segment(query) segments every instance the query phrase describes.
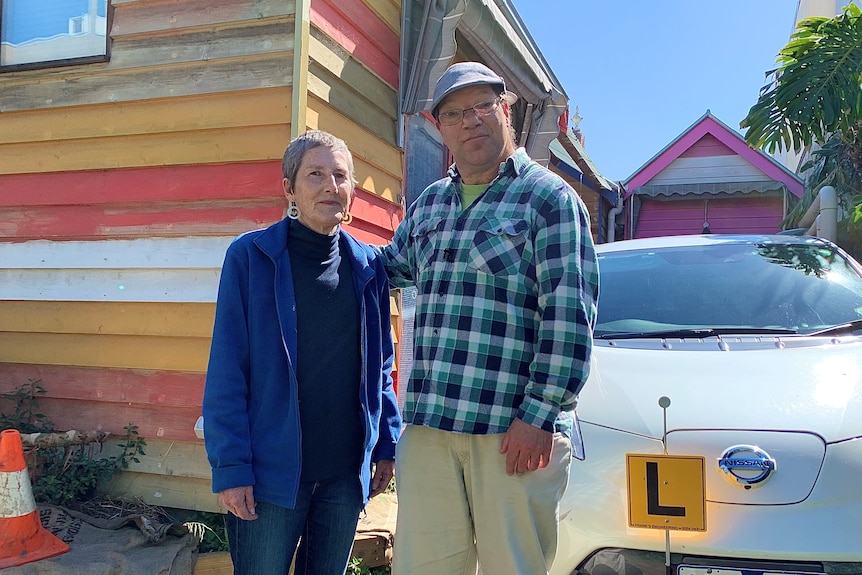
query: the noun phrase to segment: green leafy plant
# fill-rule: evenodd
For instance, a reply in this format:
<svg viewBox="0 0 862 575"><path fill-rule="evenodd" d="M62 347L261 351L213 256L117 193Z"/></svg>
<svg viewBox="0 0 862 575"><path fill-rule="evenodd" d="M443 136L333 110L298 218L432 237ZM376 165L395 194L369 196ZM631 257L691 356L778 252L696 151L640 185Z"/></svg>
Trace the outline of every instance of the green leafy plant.
<svg viewBox="0 0 862 575"><path fill-rule="evenodd" d="M371 569L367 567L362 564L362 560L354 557L350 561L347 568L346 575L371 575Z"/></svg>
<svg viewBox="0 0 862 575"><path fill-rule="evenodd" d="M346 575L388 575L392 572L389 566L371 567L365 566L360 558L352 557L346 571Z"/></svg>
<svg viewBox="0 0 862 575"><path fill-rule="evenodd" d="M198 511L191 514L183 524L200 542L198 550L200 553L219 552L229 551L228 541L224 514ZM346 575L390 575L391 571L389 566L371 567L364 565L361 558L353 557L347 567Z"/></svg>
<svg viewBox="0 0 862 575"><path fill-rule="evenodd" d="M22 433L49 432L53 427L53 422L44 414L39 412L39 405L38 396L46 394L46 392L40 379L27 378L29 383L20 385L11 392L0 394L0 398L14 405L8 412L4 410L0 415L0 429L15 429Z"/></svg>
<svg viewBox="0 0 862 575"><path fill-rule="evenodd" d="M229 551L224 515L219 513L205 512L195 512L183 525L200 541L198 549L200 553L223 551Z"/></svg>
<svg viewBox="0 0 862 575"><path fill-rule="evenodd" d="M125 435L121 436L122 443L116 444L123 449L121 455L108 459L115 462L119 467L119 469L128 469L130 462L140 463L139 455L145 455L144 447L146 446L146 442L144 438L140 437L137 426L131 423L124 427Z"/></svg>
<svg viewBox="0 0 862 575"><path fill-rule="evenodd" d="M146 440L139 435L137 426L130 423L124 428L125 433L120 438L121 442L117 444L122 450L118 456L101 457L102 444L98 441L82 444L64 439L57 444L35 447L25 454L31 469L33 494L36 501L64 505L90 498L102 487L122 470L127 469L131 462L140 462L138 455L145 455ZM0 428L5 429L15 429L22 433L50 433L54 431L52 422L45 414L41 413L38 398L46 393L41 380L30 378L28 383L0 396L10 407L0 412Z"/></svg>
<svg viewBox="0 0 862 575"><path fill-rule="evenodd" d="M143 455L146 442L138 433L137 426L130 423L124 428L125 433L117 445L123 449L118 456L100 457L101 444L93 443L82 445L66 444L39 450L38 458L41 465L41 473L32 486L35 500L58 505L67 505L73 502L93 497L95 493L122 470L127 469L131 461L139 462L138 455Z"/></svg>

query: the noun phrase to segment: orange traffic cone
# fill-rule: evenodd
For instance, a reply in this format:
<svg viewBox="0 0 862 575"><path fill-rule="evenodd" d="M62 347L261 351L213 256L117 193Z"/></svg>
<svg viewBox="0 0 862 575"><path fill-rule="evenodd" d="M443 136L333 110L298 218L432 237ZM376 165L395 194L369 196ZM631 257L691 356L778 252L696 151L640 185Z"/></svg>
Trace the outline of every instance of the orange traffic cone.
<svg viewBox="0 0 862 575"><path fill-rule="evenodd" d="M21 436L17 430L4 430L0 435L0 569L25 564L69 552L69 546L43 528L37 511L27 468L24 458Z"/></svg>

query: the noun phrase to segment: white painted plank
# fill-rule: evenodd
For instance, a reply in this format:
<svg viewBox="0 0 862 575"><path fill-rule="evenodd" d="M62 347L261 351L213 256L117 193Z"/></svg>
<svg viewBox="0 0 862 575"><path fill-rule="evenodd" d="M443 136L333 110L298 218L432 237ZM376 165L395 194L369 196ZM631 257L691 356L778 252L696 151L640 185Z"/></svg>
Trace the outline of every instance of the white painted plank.
<svg viewBox="0 0 862 575"><path fill-rule="evenodd" d="M92 269L0 269L0 300L45 301L161 302L215 302L221 266L217 269Z"/></svg>
<svg viewBox="0 0 862 575"><path fill-rule="evenodd" d="M214 302L225 252L233 237L203 237L118 239L89 241L61 241L39 240L17 243L0 243L0 299L30 301L188 302Z"/></svg>
<svg viewBox="0 0 862 575"><path fill-rule="evenodd" d="M36 240L18 243L0 243L0 269L93 269L204 268L221 267L226 249L234 237L215 236L210 237L146 238L85 241L68 241Z"/></svg>
<svg viewBox="0 0 862 575"><path fill-rule="evenodd" d="M742 157L734 155L724 155L724 156L677 158L650 180L649 185L687 184L692 183L714 183L756 181L768 181L772 179Z"/></svg>

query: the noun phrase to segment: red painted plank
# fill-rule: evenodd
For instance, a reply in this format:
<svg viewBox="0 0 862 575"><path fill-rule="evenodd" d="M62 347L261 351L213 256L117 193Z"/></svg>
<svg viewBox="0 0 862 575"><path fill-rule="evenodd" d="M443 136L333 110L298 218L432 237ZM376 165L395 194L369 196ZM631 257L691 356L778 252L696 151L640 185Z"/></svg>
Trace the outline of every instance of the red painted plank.
<svg viewBox="0 0 862 575"><path fill-rule="evenodd" d="M393 235L393 232L368 224L359 220L354 220L349 226L345 226L345 230L353 236L357 240L374 245L384 245L389 243Z"/></svg>
<svg viewBox="0 0 862 575"><path fill-rule="evenodd" d="M151 438L198 441L194 433L194 425L201 412L200 407L174 407L133 404L126 404L95 402L49 398L40 401L41 411L54 422L56 430L61 431L73 429L85 431L95 430L106 431L116 435L123 435L125 426L131 424L138 426L138 432L144 439Z"/></svg>
<svg viewBox="0 0 862 575"><path fill-rule="evenodd" d="M347 2L340 2L337 8L328 0L315 0L310 7L310 21L343 47L367 67L394 88L398 89L399 79L400 39L363 2L355 0Z"/></svg>
<svg viewBox="0 0 862 575"><path fill-rule="evenodd" d="M213 200L282 196L280 161L210 164L67 172L0 175L0 206L41 206L77 204L97 204L129 202Z"/></svg>
<svg viewBox="0 0 862 575"><path fill-rule="evenodd" d="M279 198L242 202L226 201L187 202L182 204L171 202L149 202L136 205L121 204L53 206L42 208L18 209L6 208L0 225L0 239L12 239L20 241L36 239L89 239L111 237L159 237L201 235L234 235L264 226L281 219L285 202Z"/></svg>
<svg viewBox="0 0 862 575"><path fill-rule="evenodd" d="M390 232L394 231L402 218L402 210L400 206L389 201L375 194L369 192L361 188L357 188L355 198L351 208L351 212L354 217L383 230Z"/></svg>
<svg viewBox="0 0 862 575"><path fill-rule="evenodd" d="M123 205L119 207L110 206L76 205L23 210L5 209L3 219L0 223L0 240L22 241L40 239L69 240L85 240L98 238L135 237L169 237L199 235L237 235L246 231L265 227L283 218L284 204L283 198L255 202L198 202L179 205L172 203L150 203L138 206ZM393 204L383 209L369 201L373 194L365 192L357 195L351 210L355 227L373 234L376 243L390 239L400 220L400 208Z"/></svg>
<svg viewBox="0 0 862 575"><path fill-rule="evenodd" d="M114 237L213 235L233 235L268 225L283 218L284 202L281 186L280 162L251 163L110 170L0 176L0 207L4 210L0 223L0 240L65 239L88 239ZM358 187L352 210L357 226L378 244L388 241L401 218L400 206Z"/></svg>
<svg viewBox="0 0 862 575"><path fill-rule="evenodd" d="M203 395L205 374L181 372L98 368L0 363L0 392L5 393L27 383L29 379L38 379L46 391L45 398L93 401L111 403L142 404L173 407L200 407Z"/></svg>

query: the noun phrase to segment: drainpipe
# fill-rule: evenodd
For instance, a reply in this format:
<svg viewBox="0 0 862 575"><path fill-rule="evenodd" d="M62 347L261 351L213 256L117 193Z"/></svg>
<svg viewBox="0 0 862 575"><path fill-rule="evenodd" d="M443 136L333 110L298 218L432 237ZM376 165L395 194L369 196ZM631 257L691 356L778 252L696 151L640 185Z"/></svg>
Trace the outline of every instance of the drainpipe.
<svg viewBox="0 0 862 575"><path fill-rule="evenodd" d="M291 140L306 132L307 125L308 75L309 40L310 32L310 6L311 0L295 0L294 50L293 55L293 69L291 91L292 100L291 105Z"/></svg>
<svg viewBox="0 0 862 575"><path fill-rule="evenodd" d="M831 186L824 186L820 190L811 205L801 219L799 223L800 227L806 228L807 235L814 235L834 242L837 237L837 195L835 189Z"/></svg>
<svg viewBox="0 0 862 575"><path fill-rule="evenodd" d="M622 196L618 195L617 203L609 212L607 218L607 243L615 242L615 221L616 217L623 209L623 203Z"/></svg>
<svg viewBox="0 0 862 575"><path fill-rule="evenodd" d="M831 186L825 186L819 191L820 201L820 213L818 217L818 236L833 242L837 240L837 216L838 210L836 190Z"/></svg>

